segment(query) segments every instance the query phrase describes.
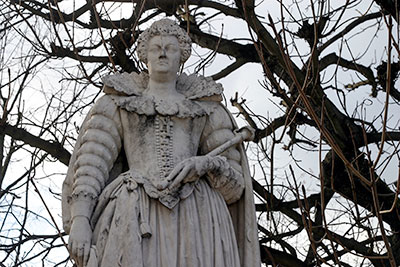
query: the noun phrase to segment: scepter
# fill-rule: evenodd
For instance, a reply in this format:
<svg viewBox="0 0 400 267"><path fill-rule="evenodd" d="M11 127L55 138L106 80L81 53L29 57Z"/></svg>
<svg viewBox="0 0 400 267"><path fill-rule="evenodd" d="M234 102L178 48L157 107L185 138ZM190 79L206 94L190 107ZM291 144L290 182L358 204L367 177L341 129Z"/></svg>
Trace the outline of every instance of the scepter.
<svg viewBox="0 0 400 267"><path fill-rule="evenodd" d="M216 156L222 153L229 148L234 146L244 141L250 141L254 140L255 136L255 130L249 126L246 126L234 131L234 137L206 154L206 155L211 156Z"/></svg>

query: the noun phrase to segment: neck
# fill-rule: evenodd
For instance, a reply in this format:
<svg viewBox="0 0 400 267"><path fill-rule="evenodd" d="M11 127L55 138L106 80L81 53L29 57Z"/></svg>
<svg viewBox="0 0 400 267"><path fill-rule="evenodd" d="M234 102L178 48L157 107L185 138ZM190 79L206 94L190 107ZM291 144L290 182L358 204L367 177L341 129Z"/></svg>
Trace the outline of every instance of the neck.
<svg viewBox="0 0 400 267"><path fill-rule="evenodd" d="M146 94L154 96L163 97L169 97L178 94L176 90L176 78L169 80L163 80L161 81L149 78L149 82L148 87L146 91Z"/></svg>

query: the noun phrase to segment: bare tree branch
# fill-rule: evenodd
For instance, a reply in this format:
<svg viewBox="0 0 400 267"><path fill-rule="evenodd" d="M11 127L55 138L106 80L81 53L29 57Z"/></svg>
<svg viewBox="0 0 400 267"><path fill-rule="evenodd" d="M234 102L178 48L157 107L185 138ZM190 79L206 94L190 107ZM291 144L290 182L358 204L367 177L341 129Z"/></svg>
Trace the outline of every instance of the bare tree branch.
<svg viewBox="0 0 400 267"><path fill-rule="evenodd" d="M68 165L71 154L58 142L53 141L49 140L45 140L33 135L26 130L21 128L16 127L6 123L0 126L0 134L4 133L5 134L11 136L13 139L21 141L33 147L38 148L48 153L55 158L66 165Z"/></svg>

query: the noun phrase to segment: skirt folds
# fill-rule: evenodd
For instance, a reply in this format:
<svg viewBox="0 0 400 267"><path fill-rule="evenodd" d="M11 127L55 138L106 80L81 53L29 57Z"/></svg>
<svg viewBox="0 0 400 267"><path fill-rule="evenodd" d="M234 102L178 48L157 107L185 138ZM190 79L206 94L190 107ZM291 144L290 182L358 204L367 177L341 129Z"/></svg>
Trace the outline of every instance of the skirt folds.
<svg viewBox="0 0 400 267"><path fill-rule="evenodd" d="M110 199L96 222L92 242L96 249L97 266L107 267L112 266L137 267L240 267L239 255L233 226L227 206L221 194L210 187L204 180L200 180L195 186L191 195L181 201L172 209L167 208L157 200L148 197L140 185L133 189L123 184ZM141 227L144 220L149 226L151 237L142 237L143 231Z"/></svg>

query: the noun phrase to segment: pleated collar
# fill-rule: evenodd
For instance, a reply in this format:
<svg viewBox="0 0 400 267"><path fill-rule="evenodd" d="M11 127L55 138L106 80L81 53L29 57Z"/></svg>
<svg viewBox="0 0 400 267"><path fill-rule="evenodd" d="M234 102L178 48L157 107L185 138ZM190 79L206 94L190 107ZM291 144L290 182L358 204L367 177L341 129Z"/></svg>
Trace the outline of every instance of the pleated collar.
<svg viewBox="0 0 400 267"><path fill-rule="evenodd" d="M182 74L178 77L176 86L177 92L183 95L183 99L170 100L156 99L152 96L145 95L145 91L148 85L149 77L147 73L143 72L139 74L135 73L123 73L110 75L103 77L104 86L103 91L107 94L109 94L118 106L130 112L134 112L139 114L148 116L157 114L165 116L174 116L182 118L189 117L195 117L209 115L216 106L214 102L219 102L223 99L221 95L223 91L221 84L217 83L210 77L199 76L195 74L190 75Z"/></svg>

